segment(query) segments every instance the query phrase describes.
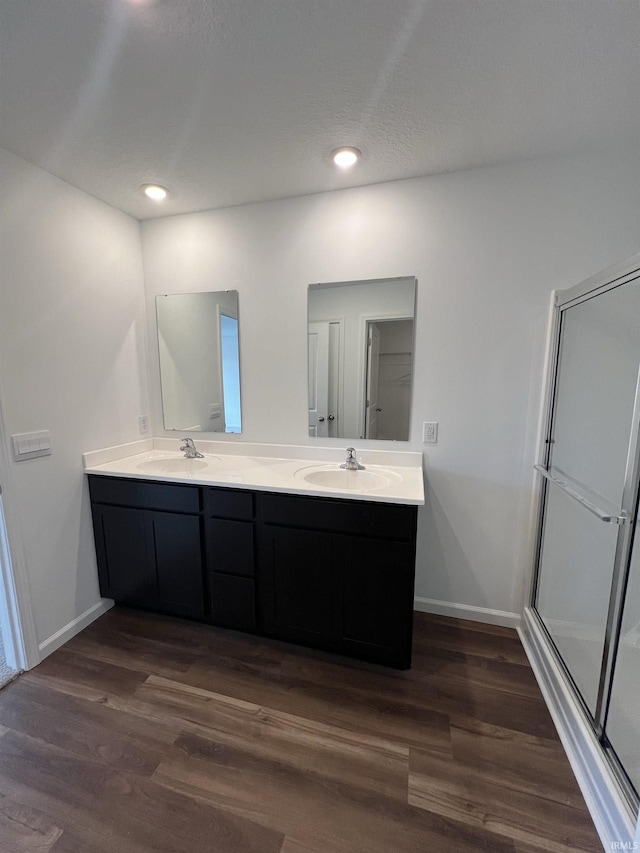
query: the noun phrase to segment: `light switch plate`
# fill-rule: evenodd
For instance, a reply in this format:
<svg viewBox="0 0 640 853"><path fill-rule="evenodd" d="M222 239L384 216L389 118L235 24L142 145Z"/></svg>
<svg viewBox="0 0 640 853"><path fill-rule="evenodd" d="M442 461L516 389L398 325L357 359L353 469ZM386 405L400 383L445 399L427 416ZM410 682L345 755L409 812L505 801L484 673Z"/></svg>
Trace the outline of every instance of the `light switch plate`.
<svg viewBox="0 0 640 853"><path fill-rule="evenodd" d="M51 440L51 432L47 430L11 435L14 461L21 461L44 456L48 456L52 454Z"/></svg>

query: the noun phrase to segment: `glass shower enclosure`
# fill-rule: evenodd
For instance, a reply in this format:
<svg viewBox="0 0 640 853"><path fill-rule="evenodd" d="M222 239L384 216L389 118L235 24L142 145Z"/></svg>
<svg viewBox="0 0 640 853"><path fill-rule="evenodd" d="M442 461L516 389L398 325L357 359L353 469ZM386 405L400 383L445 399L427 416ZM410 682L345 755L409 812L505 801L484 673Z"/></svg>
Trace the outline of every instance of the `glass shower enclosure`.
<svg viewBox="0 0 640 853"><path fill-rule="evenodd" d="M575 693L575 697L598 738L631 809L637 812L640 790L640 537L635 537L638 522L640 387L640 258L636 269L595 288L587 284L556 294L556 323L544 458L536 468L542 480L541 505L532 606Z"/></svg>

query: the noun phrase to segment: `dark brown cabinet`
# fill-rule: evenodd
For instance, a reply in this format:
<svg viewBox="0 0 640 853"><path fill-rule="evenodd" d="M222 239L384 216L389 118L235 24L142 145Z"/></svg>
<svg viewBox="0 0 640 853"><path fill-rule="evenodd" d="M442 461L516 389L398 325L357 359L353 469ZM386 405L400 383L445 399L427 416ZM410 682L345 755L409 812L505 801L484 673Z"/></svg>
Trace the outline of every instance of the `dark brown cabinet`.
<svg viewBox="0 0 640 853"><path fill-rule="evenodd" d="M255 592L255 567L254 522L255 496L252 492L229 489L209 488L204 490L205 501L207 561L211 619L214 624L255 633L257 626Z"/></svg>
<svg viewBox="0 0 640 853"><path fill-rule="evenodd" d="M197 618L204 617L204 605L200 526L199 517L119 506L93 504L93 516L95 539L101 594L121 602L160 610L171 614Z"/></svg>
<svg viewBox="0 0 640 853"><path fill-rule="evenodd" d="M283 639L401 668L410 666L417 507L151 482L91 475L89 479L101 594L124 603Z"/></svg>
<svg viewBox="0 0 640 853"><path fill-rule="evenodd" d="M274 495L264 495L258 529L260 561L259 606L265 634L402 668L410 667L415 553L415 508L361 502Z"/></svg>
<svg viewBox="0 0 640 853"><path fill-rule="evenodd" d="M327 645L332 634L334 551L332 537L313 531L299 530L283 527L265 527L260 528L260 578L259 593L263 629L267 634L309 645Z"/></svg>
<svg viewBox="0 0 640 853"><path fill-rule="evenodd" d="M180 615L202 618L205 612L203 590L201 535L199 517L195 516L155 512L148 512L147 523L150 528L151 563L155 570L154 592L159 608Z"/></svg>
<svg viewBox="0 0 640 853"><path fill-rule="evenodd" d="M335 631L340 650L355 657L369 658L403 668L410 667L413 611L415 551L409 542L372 540L364 537L342 537L340 552L341 559L338 577L339 590L335 610Z"/></svg>
<svg viewBox="0 0 640 853"><path fill-rule="evenodd" d="M153 575L148 558L146 516L146 511L124 507L93 504L93 521L101 594L131 604L143 603L151 597L153 586Z"/></svg>

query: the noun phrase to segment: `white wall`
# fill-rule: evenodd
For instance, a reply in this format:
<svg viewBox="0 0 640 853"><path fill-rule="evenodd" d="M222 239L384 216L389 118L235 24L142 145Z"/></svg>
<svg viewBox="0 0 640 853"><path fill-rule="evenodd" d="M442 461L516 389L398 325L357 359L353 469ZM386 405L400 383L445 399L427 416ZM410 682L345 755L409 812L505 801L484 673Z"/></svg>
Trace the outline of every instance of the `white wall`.
<svg viewBox="0 0 640 853"><path fill-rule="evenodd" d="M156 293L236 288L239 292L243 417L243 435L226 439L307 444L307 285L311 283L413 275L418 279L414 398L409 449L424 450L428 501L420 511L416 592L425 607L454 604L462 614L492 616L482 610L520 612L531 558L529 532L534 455L550 290L570 286L638 250L640 242L640 156L620 153L503 166L149 221L142 226L149 323L153 323L153 301ZM151 374L154 422L159 435L161 419L157 356L151 347ZM439 445L423 447L420 442L422 420L439 421Z"/></svg>
<svg viewBox="0 0 640 853"><path fill-rule="evenodd" d="M87 619L99 612L100 604L88 494L82 471L81 452L139 438L137 416L148 412L143 285L138 222L0 148L0 396L7 434L44 429L52 430L53 456L14 463L4 447L5 505L15 524L16 552L24 555L37 641L45 655L70 634L63 629L85 614ZM62 630L60 640L50 640Z"/></svg>

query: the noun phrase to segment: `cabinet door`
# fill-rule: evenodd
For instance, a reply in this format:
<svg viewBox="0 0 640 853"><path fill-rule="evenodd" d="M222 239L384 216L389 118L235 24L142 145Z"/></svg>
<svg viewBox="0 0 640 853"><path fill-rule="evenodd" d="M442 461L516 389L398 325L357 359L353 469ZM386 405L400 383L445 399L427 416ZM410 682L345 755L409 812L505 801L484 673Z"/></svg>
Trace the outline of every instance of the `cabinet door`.
<svg viewBox="0 0 640 853"><path fill-rule="evenodd" d="M334 549L333 545L334 537L323 533L264 525L261 530L260 553L260 572L259 597L265 633L309 645L324 646L331 643L332 609L332 584Z"/></svg>
<svg viewBox="0 0 640 853"><path fill-rule="evenodd" d="M201 550L200 520L198 516L176 514L161 512L147 512L147 521L152 553L152 564L155 570L155 587L157 606L167 612L200 618L204 616L203 570Z"/></svg>
<svg viewBox="0 0 640 853"><path fill-rule="evenodd" d="M120 507L93 505L93 515L97 558L101 595L128 603L150 605L155 596L155 577L149 566L145 514L143 510Z"/></svg>
<svg viewBox="0 0 640 853"><path fill-rule="evenodd" d="M347 653L404 668L410 667L413 606L414 557L412 547L407 543L348 536L340 538L340 550L335 561L337 565L333 630L341 650Z"/></svg>

